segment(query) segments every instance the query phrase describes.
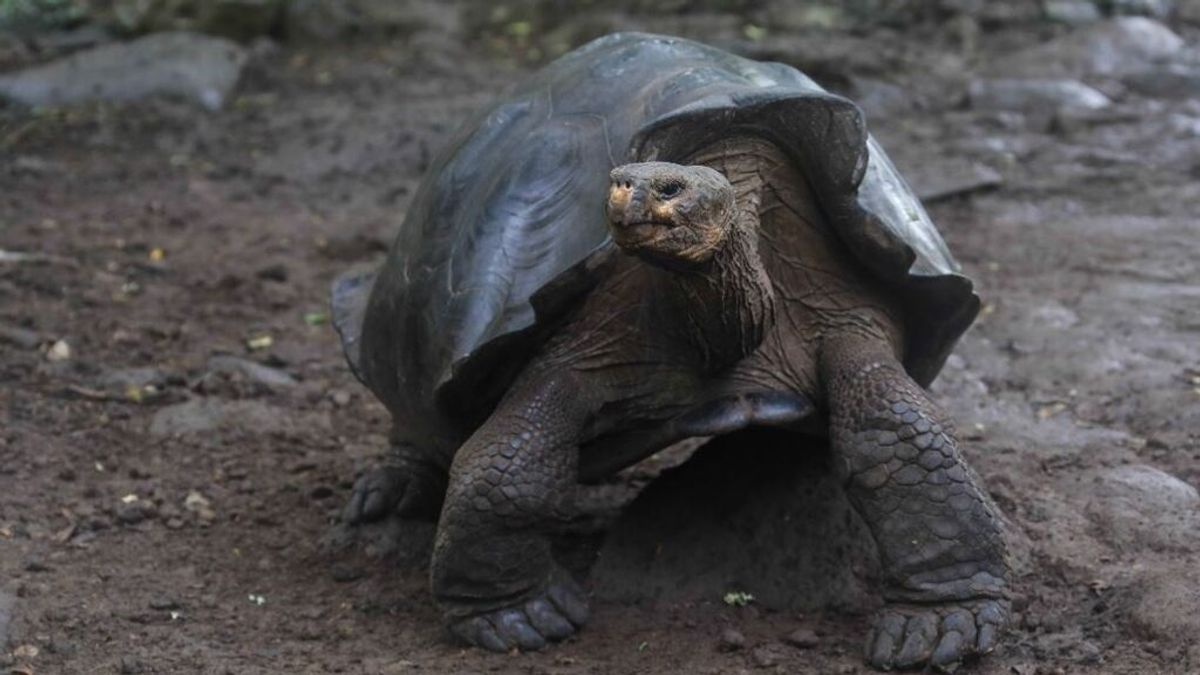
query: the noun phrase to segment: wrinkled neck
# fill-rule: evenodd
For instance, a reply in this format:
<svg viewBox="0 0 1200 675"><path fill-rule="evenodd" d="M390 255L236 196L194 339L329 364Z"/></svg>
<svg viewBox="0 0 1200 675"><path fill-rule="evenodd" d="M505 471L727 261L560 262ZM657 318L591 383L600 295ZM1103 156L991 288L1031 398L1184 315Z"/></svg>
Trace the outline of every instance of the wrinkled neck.
<svg viewBox="0 0 1200 675"><path fill-rule="evenodd" d="M737 191L735 215L731 233L709 262L698 268L674 274L674 289L688 323L688 335L697 347L707 368L714 370L730 365L756 350L770 327L774 317L774 297L771 285L758 254L759 205L762 181L755 182L752 176L731 176L727 174Z"/></svg>

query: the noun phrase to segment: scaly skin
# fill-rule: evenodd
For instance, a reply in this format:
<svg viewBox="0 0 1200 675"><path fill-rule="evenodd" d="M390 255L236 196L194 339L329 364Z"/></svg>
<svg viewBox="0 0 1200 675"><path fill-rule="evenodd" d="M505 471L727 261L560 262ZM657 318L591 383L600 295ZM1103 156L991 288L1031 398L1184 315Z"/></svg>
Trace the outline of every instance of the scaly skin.
<svg viewBox="0 0 1200 675"><path fill-rule="evenodd" d="M490 418L459 450L450 469L450 481L435 542L431 572L433 591L454 633L471 643L500 652L516 647L530 651L573 634L589 617L585 594L552 559L550 542L544 534L555 522L571 519L577 474L577 447L584 421L597 407L572 373L533 373L517 383Z"/></svg>
<svg viewBox="0 0 1200 675"><path fill-rule="evenodd" d="M848 495L876 539L885 577L885 606L875 620L866 645L866 658L876 668L951 667L963 660L992 651L1009 618L1008 563L1000 521L996 509L965 462L944 417L922 388L912 381L886 345L857 338L833 339L823 347L821 366L828 393L831 443L847 484Z"/></svg>
<svg viewBox="0 0 1200 675"><path fill-rule="evenodd" d="M722 194L733 199L732 221L693 219L695 205L713 202L670 187L689 178L688 168L648 164L614 171L609 206L615 241L644 260L625 259L587 298L533 359L491 415L453 455L431 568L433 590L453 632L472 644L497 651L537 649L575 633L588 618L587 600L580 587L554 563L546 534L574 516L579 446L600 434L651 428L718 396L782 396L788 401L812 402L829 410L829 434L852 501L876 539L885 574L884 605L867 639L867 660L877 668L949 667L992 649L1008 619L1007 563L997 512L960 455L947 420L899 362L905 326L899 301L855 260L822 217L804 178L786 157L763 139L741 138L719 142L691 159L720 171L730 183ZM361 519L390 511L394 504L426 504L438 473L429 471L416 452L398 443L398 465L363 476L348 511ZM735 409L729 408L731 428L754 421Z"/></svg>

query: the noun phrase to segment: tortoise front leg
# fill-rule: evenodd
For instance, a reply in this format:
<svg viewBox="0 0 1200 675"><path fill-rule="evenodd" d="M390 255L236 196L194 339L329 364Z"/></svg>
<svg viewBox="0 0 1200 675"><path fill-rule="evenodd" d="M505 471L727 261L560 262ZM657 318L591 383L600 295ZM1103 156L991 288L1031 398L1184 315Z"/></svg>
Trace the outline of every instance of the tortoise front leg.
<svg viewBox="0 0 1200 675"><path fill-rule="evenodd" d="M556 522L570 518L576 485L578 444L582 427L595 408L573 375L527 376L513 388L491 416L459 449L451 466L450 481L437 532L431 570L433 592L454 633L473 644L498 652L516 647L530 651L573 634L588 619L588 604L582 589L554 562L546 533Z"/></svg>
<svg viewBox="0 0 1200 675"><path fill-rule="evenodd" d="M878 546L885 579L885 606L876 618L867 643L866 659L876 668L950 667L968 657L992 651L1009 617L1008 564L997 510L963 459L945 417L920 386L911 380L885 343L847 337L824 346L821 365L830 407L830 437L850 498L868 526Z"/></svg>

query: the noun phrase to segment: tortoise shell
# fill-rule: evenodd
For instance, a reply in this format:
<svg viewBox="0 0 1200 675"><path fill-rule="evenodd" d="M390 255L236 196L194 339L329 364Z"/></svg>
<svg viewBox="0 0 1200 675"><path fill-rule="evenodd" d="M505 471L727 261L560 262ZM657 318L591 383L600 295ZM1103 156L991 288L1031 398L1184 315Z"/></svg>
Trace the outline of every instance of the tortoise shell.
<svg viewBox="0 0 1200 675"><path fill-rule="evenodd" d="M977 315L979 300L920 203L878 144L868 135L861 110L847 99L830 94L798 70L782 64L757 62L688 40L638 33L620 33L600 38L554 61L467 122L429 170L408 211L392 249L377 274L348 274L334 283L334 320L354 372L393 410L423 410L434 399L450 414L478 415L505 390L533 352L574 304L602 277L612 250L603 209L610 168L629 162L678 160L729 134L758 134L779 145L801 168L839 237L865 267L897 291L908 324L905 368L924 386L933 380L956 341Z"/></svg>

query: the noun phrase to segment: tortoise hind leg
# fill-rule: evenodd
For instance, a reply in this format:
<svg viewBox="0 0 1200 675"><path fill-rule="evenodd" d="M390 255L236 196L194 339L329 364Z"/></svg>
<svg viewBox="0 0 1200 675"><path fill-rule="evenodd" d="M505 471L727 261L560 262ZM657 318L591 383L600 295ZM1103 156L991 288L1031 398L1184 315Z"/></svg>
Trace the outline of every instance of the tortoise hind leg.
<svg viewBox="0 0 1200 675"><path fill-rule="evenodd" d="M999 515L961 455L945 418L921 387L911 380L884 342L845 337L826 344L822 351L821 366L829 400L831 442L851 500L875 537L883 567L885 606L877 616L867 641L866 658L876 668L951 667L963 660L993 650L1009 616L1008 565Z"/></svg>
<svg viewBox="0 0 1200 675"><path fill-rule="evenodd" d="M470 643L495 651L532 650L573 634L588 618L587 600L581 588L554 562L547 533L557 523L572 518L577 487L577 447L584 424L596 407L573 374L548 374L522 377L489 418L459 449L451 466L449 486L439 522L431 567L432 590L453 632Z"/></svg>
<svg viewBox="0 0 1200 675"><path fill-rule="evenodd" d="M404 517L432 520L436 519L446 489L447 471L443 466L429 457L431 453L409 442L394 439L389 448L380 461L357 478L342 515L344 521L350 524L358 524L380 520L395 512Z"/></svg>

